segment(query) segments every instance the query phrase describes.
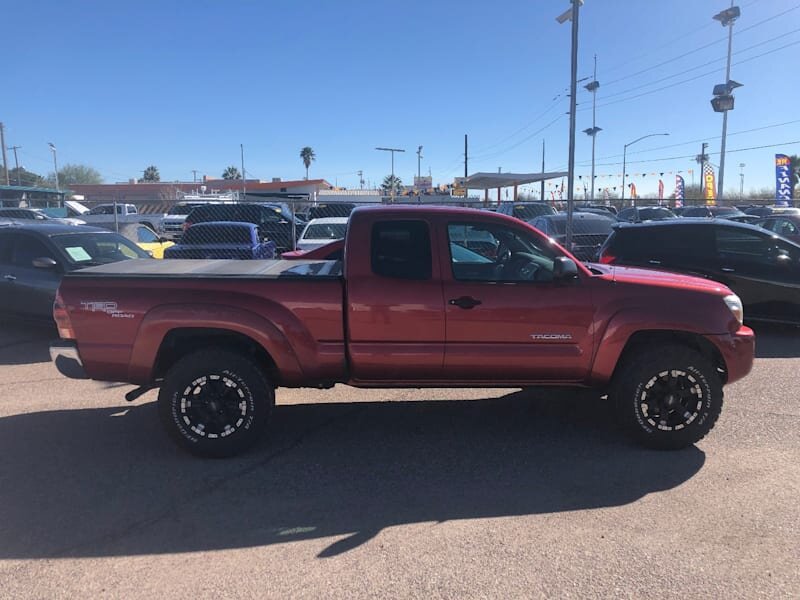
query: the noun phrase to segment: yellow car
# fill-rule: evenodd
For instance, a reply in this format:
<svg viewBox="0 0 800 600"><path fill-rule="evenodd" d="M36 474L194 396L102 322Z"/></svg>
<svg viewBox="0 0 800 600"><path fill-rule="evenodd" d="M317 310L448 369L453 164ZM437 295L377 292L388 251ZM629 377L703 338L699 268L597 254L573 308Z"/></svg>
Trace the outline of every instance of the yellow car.
<svg viewBox="0 0 800 600"><path fill-rule="evenodd" d="M161 238L149 227L143 224L137 224L123 224L119 225L119 234L133 242L148 253L154 258L159 259L163 259L165 249L175 244Z"/></svg>

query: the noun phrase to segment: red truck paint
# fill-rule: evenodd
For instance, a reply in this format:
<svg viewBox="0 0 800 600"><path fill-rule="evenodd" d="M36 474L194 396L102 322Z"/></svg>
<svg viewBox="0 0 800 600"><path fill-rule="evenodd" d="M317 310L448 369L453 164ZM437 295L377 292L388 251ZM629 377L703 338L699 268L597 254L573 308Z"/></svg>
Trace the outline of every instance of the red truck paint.
<svg viewBox="0 0 800 600"><path fill-rule="evenodd" d="M275 386L308 387L344 383L361 387L517 387L535 385L609 386L627 345L636 334L693 336L717 350L726 384L745 376L753 366L754 332L740 324L722 300L733 293L721 284L683 275L599 265L593 271L577 261L577 276L572 282L508 283L457 281L452 274L447 223L498 224L534 235L569 259L572 255L525 223L506 216L471 209L417 207L364 207L353 212L345 241L332 243L289 261L246 261L265 264L264 273L220 264L209 265L204 261L156 261L143 267L134 260L66 275L59 292L74 334L74 351L88 378L152 386L165 374L157 366L164 341L172 331L209 330L237 333L257 345L275 363L269 374ZM421 220L431 231L432 277L424 282L380 277L372 272L370 250L372 225L393 220ZM344 243L343 276L285 278L291 269L321 269L332 265L312 259L340 249ZM468 311L447 302L458 297L480 298L482 305ZM162 262L185 271L165 277ZM90 308L114 303L117 313Z"/></svg>

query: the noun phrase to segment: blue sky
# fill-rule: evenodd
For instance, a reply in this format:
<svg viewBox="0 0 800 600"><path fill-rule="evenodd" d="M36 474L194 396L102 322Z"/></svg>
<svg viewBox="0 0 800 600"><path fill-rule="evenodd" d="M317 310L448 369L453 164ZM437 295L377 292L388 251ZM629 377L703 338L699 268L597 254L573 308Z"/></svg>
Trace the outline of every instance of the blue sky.
<svg viewBox="0 0 800 600"><path fill-rule="evenodd" d="M228 164L239 165L239 145L244 143L248 177L298 179L305 175L298 150L311 145L318 155L309 175L357 188L357 170L374 183L390 172L389 154L374 151L376 145L407 149L396 161L396 173L408 184L417 170L416 147L424 145L422 167L441 183L463 173L463 135L470 134L470 171L539 171L542 139L547 141L547 170L567 168L570 28L554 19L569 6L567 0L508 0L306 1L272 0L93 2L34 0L4 4L4 91L0 96L0 120L6 124L6 144L21 146L20 163L39 173L53 170L47 141L57 145L59 163L85 163L98 169L108 183L136 177L150 164L159 166L163 180L192 180L192 169L217 178ZM640 193L654 192L661 172L669 189L679 169L691 184L692 159L705 139L712 153L719 151L721 116L710 109L711 88L724 80L726 31L710 17L730 4L724 0L587 0L581 12L579 78L591 75L593 54L598 56L597 169L599 187L619 185L623 144L648 133L668 132L671 136L646 139L628 149L628 172L648 174L635 180ZM736 93L736 109L729 114L728 150L783 144L779 146L728 154L726 188L739 186L739 163L745 163L745 188L774 186L774 153L800 153L799 82L795 65L800 47L800 0L741 0L742 16L734 28L732 79L745 84ZM577 174L588 178L592 144L582 130L591 126L591 94L578 93Z"/></svg>

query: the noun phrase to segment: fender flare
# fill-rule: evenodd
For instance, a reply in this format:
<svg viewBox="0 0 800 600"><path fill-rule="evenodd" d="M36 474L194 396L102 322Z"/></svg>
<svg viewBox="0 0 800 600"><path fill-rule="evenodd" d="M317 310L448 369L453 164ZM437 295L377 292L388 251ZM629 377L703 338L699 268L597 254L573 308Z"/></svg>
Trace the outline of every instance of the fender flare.
<svg viewBox="0 0 800 600"><path fill-rule="evenodd" d="M129 367L129 381L141 384L152 383L154 376L154 366L163 341L169 332L178 329L191 329L206 328L237 333L250 338L267 352L274 362L281 377L289 380L302 379L303 371L295 351L284 331L266 318L253 312L229 306L214 304L182 304L162 305L149 311L145 316L138 330L132 349Z"/></svg>

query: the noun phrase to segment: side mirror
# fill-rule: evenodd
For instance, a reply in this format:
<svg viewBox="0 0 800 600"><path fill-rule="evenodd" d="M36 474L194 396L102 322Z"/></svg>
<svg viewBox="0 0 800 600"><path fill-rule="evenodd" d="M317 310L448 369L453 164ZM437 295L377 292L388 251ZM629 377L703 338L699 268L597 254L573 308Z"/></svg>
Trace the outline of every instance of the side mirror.
<svg viewBox="0 0 800 600"><path fill-rule="evenodd" d="M576 263L572 260L566 257L561 256L554 259L553 278L557 281L564 281L574 279L578 277L578 271Z"/></svg>
<svg viewBox="0 0 800 600"><path fill-rule="evenodd" d="M33 260L32 263L34 267L44 269L52 269L57 267L58 265L57 261L50 257L38 257Z"/></svg>

